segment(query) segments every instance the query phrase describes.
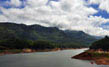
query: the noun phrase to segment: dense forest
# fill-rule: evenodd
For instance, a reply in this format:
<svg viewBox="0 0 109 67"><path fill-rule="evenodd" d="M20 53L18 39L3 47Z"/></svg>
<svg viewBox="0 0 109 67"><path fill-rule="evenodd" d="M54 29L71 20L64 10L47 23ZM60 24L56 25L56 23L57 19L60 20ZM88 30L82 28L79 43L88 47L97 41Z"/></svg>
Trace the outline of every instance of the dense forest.
<svg viewBox="0 0 109 67"><path fill-rule="evenodd" d="M90 49L96 49L94 50L100 49L105 51L109 51L109 37L107 36L105 36L105 38L99 40L94 42L90 47Z"/></svg>
<svg viewBox="0 0 109 67"><path fill-rule="evenodd" d="M27 25L23 24L7 23L0 23L0 49L22 49L26 48L39 49L45 49L60 48L74 48L87 47L93 42L97 40L95 37L87 34L82 31L75 31L65 30L61 30L55 27L45 27L38 25Z"/></svg>
<svg viewBox="0 0 109 67"><path fill-rule="evenodd" d="M68 45L64 44L66 45L62 44L63 45L60 44L48 41L40 40L35 41L29 40L24 40L13 38L14 39L1 40L0 43L0 50L4 50L15 49L23 49L27 48L34 49L47 49L60 48L79 48L86 47L84 45L72 44L66 44Z"/></svg>

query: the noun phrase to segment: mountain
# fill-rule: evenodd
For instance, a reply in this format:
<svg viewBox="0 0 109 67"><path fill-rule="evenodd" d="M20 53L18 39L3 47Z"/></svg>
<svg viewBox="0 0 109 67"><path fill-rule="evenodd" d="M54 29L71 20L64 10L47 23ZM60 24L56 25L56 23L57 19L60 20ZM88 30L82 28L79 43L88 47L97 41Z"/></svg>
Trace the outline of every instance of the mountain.
<svg viewBox="0 0 109 67"><path fill-rule="evenodd" d="M97 40L96 38L87 34L82 31L71 31L67 30L63 31L64 30L59 30L58 28L54 27L45 27L38 25L26 25L22 24L8 23L0 23L0 33L1 37L0 35L0 40L6 39L10 39L14 38L23 39L35 41L36 40L42 40L49 41L61 44L63 45L64 44L75 44L86 45L90 44L96 40Z"/></svg>
<svg viewBox="0 0 109 67"><path fill-rule="evenodd" d="M109 51L109 37L107 36L105 36L105 38L98 40L93 43L92 44L90 47L90 49L96 49L94 50L98 49L101 49L105 51Z"/></svg>
<svg viewBox="0 0 109 67"><path fill-rule="evenodd" d="M65 32L68 37L70 38L70 37L74 39L79 42L83 43L87 45L92 43L93 42L97 40L97 38L93 36L87 34L82 31L74 31L66 30Z"/></svg>

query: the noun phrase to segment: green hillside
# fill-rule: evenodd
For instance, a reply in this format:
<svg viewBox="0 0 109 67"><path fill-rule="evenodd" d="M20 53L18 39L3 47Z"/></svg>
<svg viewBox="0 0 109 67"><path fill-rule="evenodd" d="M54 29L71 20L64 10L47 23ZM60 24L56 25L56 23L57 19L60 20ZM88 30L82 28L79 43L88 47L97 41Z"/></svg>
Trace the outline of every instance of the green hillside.
<svg viewBox="0 0 109 67"><path fill-rule="evenodd" d="M109 51L109 37L107 36L105 36L105 38L99 40L94 42L90 47L90 49L96 49L94 50L98 49L101 49L105 51Z"/></svg>
<svg viewBox="0 0 109 67"><path fill-rule="evenodd" d="M0 41L14 39L24 40L37 41L47 41L53 43L58 44L58 46L63 47L76 47L87 46L96 40L96 38L85 33L81 31L67 31L69 30L64 31L57 29L59 28L53 27L45 27L38 25L28 25L28 26L23 24L7 23L0 23Z"/></svg>

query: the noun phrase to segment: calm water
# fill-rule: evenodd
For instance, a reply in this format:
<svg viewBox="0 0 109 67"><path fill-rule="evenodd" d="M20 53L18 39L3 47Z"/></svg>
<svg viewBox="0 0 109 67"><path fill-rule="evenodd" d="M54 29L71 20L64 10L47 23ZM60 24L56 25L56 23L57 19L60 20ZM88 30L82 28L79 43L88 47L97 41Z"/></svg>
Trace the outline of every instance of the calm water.
<svg viewBox="0 0 109 67"><path fill-rule="evenodd" d="M67 50L52 52L40 52L34 53L16 54L8 55L0 56L0 67L109 67L109 66L99 66L95 64L92 65L90 62L91 61L86 61L74 59L71 59L71 57L80 53L84 51L85 50L87 49L78 49L76 50Z"/></svg>

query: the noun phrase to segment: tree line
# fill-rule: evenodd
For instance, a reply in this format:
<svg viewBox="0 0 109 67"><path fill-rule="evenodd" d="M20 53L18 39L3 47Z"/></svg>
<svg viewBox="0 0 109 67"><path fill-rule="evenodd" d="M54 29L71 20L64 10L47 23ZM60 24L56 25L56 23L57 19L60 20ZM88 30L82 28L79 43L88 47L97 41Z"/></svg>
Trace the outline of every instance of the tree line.
<svg viewBox="0 0 109 67"><path fill-rule="evenodd" d="M52 42L43 40L38 40L34 41L30 40L25 40L14 38L12 39L10 39L0 40L0 50L11 49L23 49L27 48L34 49L47 49L60 48L80 48L85 46L83 46L78 44L70 43L64 44Z"/></svg>

